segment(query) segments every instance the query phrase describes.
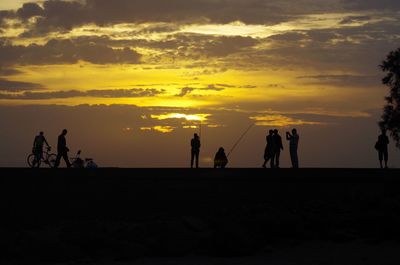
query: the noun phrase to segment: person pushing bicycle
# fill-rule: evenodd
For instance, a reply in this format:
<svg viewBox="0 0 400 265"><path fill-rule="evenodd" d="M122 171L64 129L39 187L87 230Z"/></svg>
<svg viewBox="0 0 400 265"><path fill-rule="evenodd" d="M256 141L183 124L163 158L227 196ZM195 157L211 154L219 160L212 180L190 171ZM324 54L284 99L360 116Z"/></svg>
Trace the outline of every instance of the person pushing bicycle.
<svg viewBox="0 0 400 265"><path fill-rule="evenodd" d="M46 139L42 130L34 139L33 145L32 152L35 156L34 165L42 159L43 153L43 147L45 143L48 148L51 148Z"/></svg>

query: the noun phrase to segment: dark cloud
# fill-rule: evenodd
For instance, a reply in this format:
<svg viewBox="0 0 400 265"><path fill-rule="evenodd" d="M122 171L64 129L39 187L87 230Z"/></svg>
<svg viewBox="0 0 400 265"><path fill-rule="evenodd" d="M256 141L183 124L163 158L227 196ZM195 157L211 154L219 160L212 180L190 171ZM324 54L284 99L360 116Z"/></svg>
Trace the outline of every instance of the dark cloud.
<svg viewBox="0 0 400 265"><path fill-rule="evenodd" d="M269 4L261 0L249 0L245 2L237 0L218 1L214 0L171 0L167 1L161 0L134 1L126 0L118 0L114 1L104 0L87 0L85 5L77 2L55 1L45 1L43 5L44 15L38 22L36 27L42 30L63 29L69 30L73 27L86 23L95 23L99 25L132 22L138 23L147 22L211 21L215 23L225 23L239 20L250 23L278 21L282 20L282 15L279 15L279 11L282 11L277 4Z"/></svg>
<svg viewBox="0 0 400 265"><path fill-rule="evenodd" d="M313 76L301 76L297 78L303 80L307 83L312 84L325 84L336 85L347 87L377 87L380 83L380 76L371 76L351 75L317 75Z"/></svg>
<svg viewBox="0 0 400 265"><path fill-rule="evenodd" d="M23 100L33 100L56 99L60 99L80 97L85 97L108 98L128 98L149 97L153 97L164 93L164 90L135 88L133 89L126 89L96 90L80 91L76 90L60 91L55 91L33 92L29 91L18 94L0 93L0 99Z"/></svg>
<svg viewBox="0 0 400 265"><path fill-rule="evenodd" d="M268 38L268 40L276 41L289 42L294 42L303 40L305 38L306 34L305 32L287 32L289 33L285 33L274 35Z"/></svg>
<svg viewBox="0 0 400 265"><path fill-rule="evenodd" d="M206 87L201 88L187 87L181 88L181 92L175 96L182 97L183 97L191 93L196 90L203 91L221 91L225 89L227 87L231 87L231 86L223 84L221 85L217 85L211 84Z"/></svg>
<svg viewBox="0 0 400 265"><path fill-rule="evenodd" d="M31 35L39 35L54 31L67 31L84 24L94 23L100 26L121 23L171 22L176 23L227 23L239 21L249 24L274 24L285 21L291 20L294 16L315 13L334 12L340 10L337 6L338 0L330 0L323 3L319 3L313 0L298 0L295 5L291 0L268 1L260 0L173 0L166 1L162 0L133 1L129 0L91 0L81 1L45 0L42 8L36 4L26 4L16 12L16 16L22 19L26 19L35 16L39 16L35 25L29 30Z"/></svg>
<svg viewBox="0 0 400 265"><path fill-rule="evenodd" d="M266 87L271 88L285 88L285 86L281 84L277 84L273 83L275 84L270 84L266 85Z"/></svg>
<svg viewBox="0 0 400 265"><path fill-rule="evenodd" d="M259 43L259 40L250 37L234 36L214 36L199 34L192 34L180 33L172 36L169 39L161 41L146 41L148 40L137 41L131 45L136 45L139 47L144 47L161 50L163 51L163 58L167 57L171 57L179 59L190 59L195 60L206 59L211 57L220 58L225 57L245 51L248 51ZM198 65L194 65L194 67L198 67Z"/></svg>
<svg viewBox="0 0 400 265"><path fill-rule="evenodd" d="M235 88L235 86L233 85L227 84L223 84L219 83L219 84L214 85L217 86L225 88Z"/></svg>
<svg viewBox="0 0 400 265"><path fill-rule="evenodd" d="M400 10L400 2L396 0L378 0L380 1L372 0L353 0L351 1L343 1L346 8L353 10L389 10L391 11L396 10Z"/></svg>
<svg viewBox="0 0 400 265"><path fill-rule="evenodd" d="M5 24L5 20L8 18L10 18L14 16L14 13L12 11L0 10L0 27L4 27L6 26Z"/></svg>
<svg viewBox="0 0 400 265"><path fill-rule="evenodd" d="M297 16L311 14L339 13L345 11L355 11L375 10L396 11L400 9L399 1L395 0L356 0L352 1L334 0L319 1L311 0L299 0L295 3L291 0L276 0L272 1L258 0L171 0L148 0L144 1L116 0L112 1L106 0L69 1L61 0L45 0L41 6L34 3L25 4L13 14L8 11L7 16L13 15L24 20L34 16L39 17L35 25L29 31L29 35L38 35L53 31L67 31L84 24L93 23L101 26L122 23L172 22L177 23L228 23L236 21L241 21L248 24L273 24L291 20ZM165 32L172 29L160 27L159 29L148 29L156 31L161 30ZM0 22L3 15L0 14Z"/></svg>
<svg viewBox="0 0 400 265"><path fill-rule="evenodd" d="M133 47L149 48L163 51L163 57L170 56L197 59L204 57L222 57L237 53L250 48L258 44L258 40L250 37L234 36L213 36L201 34L187 33L179 33L177 34L172 34L165 39L161 40L137 39L113 39L107 36L89 36L78 37L72 40L77 45L84 45L88 43L95 43L98 45L102 45L116 47L126 46Z"/></svg>
<svg viewBox="0 0 400 265"><path fill-rule="evenodd" d="M31 30L30 34L34 35L38 35L52 31L57 31L70 30L76 26L91 22L88 10L81 3L69 1L60 1L48 0L43 3L43 15L37 21L35 26ZM108 3L112 4L111 2Z"/></svg>
<svg viewBox="0 0 400 265"><path fill-rule="evenodd" d="M264 68L283 69L311 68L325 71L338 70L365 75L375 74L379 64L387 52L397 47L400 39L400 13L396 13L396 1L384 1L381 10L387 10L375 14L350 16L343 19L340 23L366 22L363 26L299 31L276 35L265 39L259 39L237 36L233 37L183 33L176 34L172 33L181 27L180 23L197 21L201 23L222 23L240 20L251 23L252 19L258 23L273 23L286 20L295 20L299 15L326 12L342 12L348 10L355 10L365 3L363 10L379 8L371 1L351 1L353 4L337 0L328 0L318 4L311 0L287 1L239 0L189 0L185 1L173 0L167 3L163 0L135 1L121 0L117 1L89 0L87 2L45 1L42 7L35 4L25 5L15 13L22 19L34 16L41 16L36 25L23 36L33 36L41 31L66 30L85 23L95 23L99 25L106 25L124 22L168 22L147 26L143 24L138 29L132 28L132 36L157 32L171 33L162 40L144 39L132 39L128 36L116 39L111 36L92 37L87 36L66 40L52 40L43 45L15 46L0 41L0 66L39 64L61 64L76 63L81 60L96 64L139 63L141 56L133 49L140 48L158 49L162 53L146 54L146 63L160 65L158 69L172 67L161 64L168 62L186 62L186 64L174 64L178 68L202 68L202 70L191 74L195 76L211 74L229 69L244 69L255 70ZM0 16L9 16L9 12L4 14L0 12ZM385 20L385 16L391 19ZM216 58L220 60L209 60Z"/></svg>
<svg viewBox="0 0 400 265"><path fill-rule="evenodd" d="M18 9L16 13L17 17L18 17L24 20L28 19L32 17L45 15L44 12L44 10L38 4L34 3L24 3L22 7Z"/></svg>
<svg viewBox="0 0 400 265"><path fill-rule="evenodd" d="M339 23L342 24L346 24L358 22L366 22L370 20L372 18L369 16L352 16L345 18Z"/></svg>
<svg viewBox="0 0 400 265"><path fill-rule="evenodd" d="M205 43L203 47L199 48L203 55L214 57L223 57L235 53L242 51L242 50L250 48L257 44L258 42L257 40L250 37L239 37L241 36L229 37L225 36L218 38Z"/></svg>
<svg viewBox="0 0 400 265"><path fill-rule="evenodd" d="M14 75L22 73L21 71L15 69L9 68L4 68L0 67L0 76L7 76Z"/></svg>
<svg viewBox="0 0 400 265"><path fill-rule="evenodd" d="M151 54L147 56L147 63L153 63L178 60L184 61L188 59L193 60L206 60L211 57L216 58L221 58L230 56L238 53L247 52L259 43L259 40L248 37L234 36L214 36L198 34L188 34L180 33L169 36L164 40L134 39L118 39L116 40L106 36L94 37L84 36L75 38L71 41L78 46L84 46L88 43L94 43L97 45L116 47L126 47L141 48L157 50L163 52L160 56L158 52L152 55ZM208 66L212 66L208 60ZM199 65L193 65L193 67L199 67ZM186 65L189 69L191 66Z"/></svg>
<svg viewBox="0 0 400 265"><path fill-rule="evenodd" d="M34 90L39 90L44 88L42 85L33 83L24 82L16 81L12 81L1 78L0 79L0 92L16 92Z"/></svg>
<svg viewBox="0 0 400 265"><path fill-rule="evenodd" d="M186 96L188 94L189 94L195 90L196 90L196 88L190 87L186 87L182 88L180 93L175 96L182 97Z"/></svg>
<svg viewBox="0 0 400 265"><path fill-rule="evenodd" d="M138 31L136 34L142 34L159 33L165 33L177 31L181 28L177 25L171 24L157 24L155 25L151 25L147 26L143 29Z"/></svg>
<svg viewBox="0 0 400 265"><path fill-rule="evenodd" d="M127 47L123 49L114 49L108 46L101 44L97 44L92 42L88 43L77 43L72 40L56 40L52 39L44 45L40 45L32 44L28 46L15 46L8 43L0 43L0 65L12 65L16 64L23 65L61 64L70 63L68 64L76 63L80 60L96 64L102 64L123 63L134 64L139 63L141 55L135 51Z"/></svg>
<svg viewBox="0 0 400 265"><path fill-rule="evenodd" d="M245 85L238 87L241 88L245 88L250 89L257 88L257 86L251 85Z"/></svg>
<svg viewBox="0 0 400 265"><path fill-rule="evenodd" d="M292 69L305 68L314 69L318 71L346 71L353 74L358 73L361 75L376 75L378 71L378 66L388 52L398 47L400 36L400 22L393 20L389 21L385 21L370 23L356 27L350 27L326 29L306 30L295 33L292 32L267 38L261 41L268 44L269 48L262 50L258 50L246 55L248 67L273 67L277 69L286 68Z"/></svg>

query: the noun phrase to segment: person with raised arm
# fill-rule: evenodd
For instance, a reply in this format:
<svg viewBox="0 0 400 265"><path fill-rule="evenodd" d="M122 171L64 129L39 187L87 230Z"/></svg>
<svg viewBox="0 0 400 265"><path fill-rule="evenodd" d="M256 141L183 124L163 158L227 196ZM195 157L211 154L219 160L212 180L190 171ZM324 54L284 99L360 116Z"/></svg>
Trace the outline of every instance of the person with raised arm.
<svg viewBox="0 0 400 265"><path fill-rule="evenodd" d="M286 132L286 138L289 142L291 162L292 164L292 168L299 168L298 154L297 153L299 140L299 136L296 129L294 129L293 128L292 133L288 132Z"/></svg>

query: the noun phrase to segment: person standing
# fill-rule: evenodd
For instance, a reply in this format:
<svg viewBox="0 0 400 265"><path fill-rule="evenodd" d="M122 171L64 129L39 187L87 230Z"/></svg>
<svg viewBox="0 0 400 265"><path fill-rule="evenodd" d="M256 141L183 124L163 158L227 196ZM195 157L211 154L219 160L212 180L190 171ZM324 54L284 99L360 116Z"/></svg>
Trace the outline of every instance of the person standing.
<svg viewBox="0 0 400 265"><path fill-rule="evenodd" d="M269 134L266 137L266 141L267 143L265 148L264 157L264 162L262 166L264 168L266 168L266 164L270 161L270 167L273 168L274 168L274 159L275 153L274 140L273 136L274 132L273 130L269 130Z"/></svg>
<svg viewBox="0 0 400 265"><path fill-rule="evenodd" d="M281 137L279 134L277 128L276 130L275 128L273 137L274 143L274 148L275 148L274 152L275 164L275 168L279 168L280 162L280 156L281 150L283 150L282 138Z"/></svg>
<svg viewBox="0 0 400 265"><path fill-rule="evenodd" d="M44 133L42 130L35 138L33 144L32 153L33 153L35 157L33 162L33 166L34 168L37 164L37 167L39 167L40 163L39 163L43 156L43 147L45 143L47 147L50 148L50 146L47 141L44 135Z"/></svg>
<svg viewBox="0 0 400 265"><path fill-rule="evenodd" d="M199 159L200 147L201 145L199 136L198 136L195 132L194 137L191 141L191 168L193 168L194 161L195 159L195 165L197 169L199 166Z"/></svg>
<svg viewBox="0 0 400 265"><path fill-rule="evenodd" d="M58 151L57 156L55 163L55 168L57 168L59 167L61 158L63 158L68 168L72 167L68 157L69 148L67 146L66 140L65 136L67 135L67 131L68 130L64 129L61 134L58 138L57 151Z"/></svg>
<svg viewBox="0 0 400 265"><path fill-rule="evenodd" d="M296 129L293 129L291 134L288 132L286 132L286 138L289 142L290 152L291 161L292 165L292 168L299 168L298 154L297 153L299 140L299 136Z"/></svg>
<svg viewBox="0 0 400 265"><path fill-rule="evenodd" d="M385 168L388 168L388 149L389 139L387 135L386 134L386 130L382 128L381 135L378 136L378 140L375 146L376 150L378 151L378 155L380 164L380 168L383 168L383 159L385 163Z"/></svg>

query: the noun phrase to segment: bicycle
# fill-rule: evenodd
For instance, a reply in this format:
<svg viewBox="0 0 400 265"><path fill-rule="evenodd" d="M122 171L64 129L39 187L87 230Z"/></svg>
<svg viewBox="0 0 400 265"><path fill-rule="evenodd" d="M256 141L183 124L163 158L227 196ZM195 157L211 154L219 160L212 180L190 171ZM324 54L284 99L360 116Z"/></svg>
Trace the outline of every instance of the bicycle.
<svg viewBox="0 0 400 265"><path fill-rule="evenodd" d="M56 154L52 153L50 153L51 149L50 147L47 147L45 152L44 150L41 159L38 161L36 161L36 158L34 153L30 154L27 158L27 162L29 166L29 167L33 168L35 167L39 168L42 162L46 164L51 168L54 168L56 159L57 158Z"/></svg>
<svg viewBox="0 0 400 265"><path fill-rule="evenodd" d="M92 158L85 158L84 160L80 157L81 153L81 150L80 150L76 153L78 154L74 157L71 157L71 167L74 168L95 168L99 167L97 165Z"/></svg>

